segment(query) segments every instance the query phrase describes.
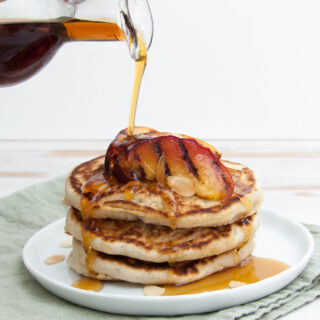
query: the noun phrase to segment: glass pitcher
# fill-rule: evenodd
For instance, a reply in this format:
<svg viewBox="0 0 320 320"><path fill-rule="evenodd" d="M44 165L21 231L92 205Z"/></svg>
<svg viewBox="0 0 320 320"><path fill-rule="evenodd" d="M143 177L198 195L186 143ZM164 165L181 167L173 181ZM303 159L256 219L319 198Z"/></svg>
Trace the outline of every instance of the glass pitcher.
<svg viewBox="0 0 320 320"><path fill-rule="evenodd" d="M16 84L29 78L45 66L64 43L72 41L127 41L129 48L130 56L138 62L152 43L153 25L151 14L147 0L4 0L0 1L0 87Z"/></svg>

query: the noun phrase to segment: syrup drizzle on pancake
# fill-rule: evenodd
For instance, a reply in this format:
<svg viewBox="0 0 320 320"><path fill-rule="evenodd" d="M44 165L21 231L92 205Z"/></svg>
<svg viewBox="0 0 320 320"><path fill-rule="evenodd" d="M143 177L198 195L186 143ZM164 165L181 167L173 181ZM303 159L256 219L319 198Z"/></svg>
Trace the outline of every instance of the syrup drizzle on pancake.
<svg viewBox="0 0 320 320"><path fill-rule="evenodd" d="M104 193L110 185L112 181L107 181L102 172L89 179L87 183L82 187L81 208L82 218L83 222L82 227L82 242L83 246L87 253L86 261L86 265L87 269L90 273L95 273L91 270L96 256L95 250L92 250L91 243L95 235L87 230L86 225L91 225L95 223L91 218L94 209L98 200L102 197Z"/></svg>
<svg viewBox="0 0 320 320"><path fill-rule="evenodd" d="M91 243L96 234L88 231L85 226L95 223L91 216L93 212L98 206L98 201L105 193L110 186L118 183L113 176L106 177L102 172L89 179L87 183L82 187L81 208L82 218L83 222L82 227L82 240L83 246L87 253L86 266L89 272L93 274L92 268L95 258L96 258L94 250L92 250ZM160 193L165 205L170 213L170 224L171 228L176 229L176 224L175 201L159 189L156 183L148 183L148 189L152 192L156 192ZM139 189L140 181L131 181L126 184L124 196L126 200L132 200ZM170 251L170 263L176 262L176 255L175 253L178 248L169 242L168 247ZM100 227L96 226L96 231L97 233ZM92 231L92 225L90 229Z"/></svg>
<svg viewBox="0 0 320 320"><path fill-rule="evenodd" d="M139 181L131 181L126 184L124 195L125 199L130 201L131 200L133 199L141 184L141 182Z"/></svg>
<svg viewBox="0 0 320 320"><path fill-rule="evenodd" d="M248 242L252 234L253 224L251 222L252 220L252 216L248 216L242 219L237 222L238 225L245 225L248 229L248 231L244 233L244 238L241 245L239 246L241 246Z"/></svg>
<svg viewBox="0 0 320 320"><path fill-rule="evenodd" d="M107 180L102 172L101 172L91 178L83 185L82 189L81 206L81 210L84 221L85 220L92 217L92 213L98 200L102 197L105 191L112 185L113 181L110 179Z"/></svg>
<svg viewBox="0 0 320 320"><path fill-rule="evenodd" d="M235 250L234 248L233 254L233 258L235 265L239 265L241 263L241 259L239 255L239 251L237 247Z"/></svg>
<svg viewBox="0 0 320 320"><path fill-rule="evenodd" d="M251 211L252 207L252 201L248 198L242 198L244 197L240 198L242 200L240 200L241 202L244 206L246 210L245 212L248 213Z"/></svg>

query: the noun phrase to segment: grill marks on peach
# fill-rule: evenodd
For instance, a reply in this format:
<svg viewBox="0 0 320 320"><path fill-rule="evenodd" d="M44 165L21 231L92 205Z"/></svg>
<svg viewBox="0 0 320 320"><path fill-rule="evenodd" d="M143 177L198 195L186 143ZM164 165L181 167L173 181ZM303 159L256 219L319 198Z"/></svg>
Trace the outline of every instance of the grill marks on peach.
<svg viewBox="0 0 320 320"><path fill-rule="evenodd" d="M228 200L232 195L234 185L232 177L228 169L224 166L220 160L220 158L209 149L204 147L199 148L199 144L194 140L190 139L186 139L182 141L188 151L190 158L194 160L193 162L199 174L199 182L197 185L197 194L202 197L214 199L221 199Z"/></svg>
<svg viewBox="0 0 320 320"><path fill-rule="evenodd" d="M159 142L158 141L154 141L153 146L153 148L159 160L158 159L157 172L160 170L161 170L161 178L162 178L162 170L165 176L170 176L171 174L170 168L165 160L165 158ZM157 176L156 175L157 180L161 183L164 184L165 182L163 178L162 181L159 181Z"/></svg>
<svg viewBox="0 0 320 320"><path fill-rule="evenodd" d="M188 168L191 173L198 179L199 179L199 176L197 168L196 168L192 162L192 160L190 159L188 151L185 146L183 142L183 140L179 140L178 143L180 148L182 152L182 156L187 165Z"/></svg>
<svg viewBox="0 0 320 320"><path fill-rule="evenodd" d="M170 176L189 176L190 174L186 163L183 158L183 155L179 146L179 138L171 136L167 136L169 137L162 137L158 138L159 143L165 159L165 163L166 163L170 171Z"/></svg>
<svg viewBox="0 0 320 320"><path fill-rule="evenodd" d="M155 153L158 155L159 159L162 154L162 150L158 141L154 141L153 146L153 148L155 152Z"/></svg>

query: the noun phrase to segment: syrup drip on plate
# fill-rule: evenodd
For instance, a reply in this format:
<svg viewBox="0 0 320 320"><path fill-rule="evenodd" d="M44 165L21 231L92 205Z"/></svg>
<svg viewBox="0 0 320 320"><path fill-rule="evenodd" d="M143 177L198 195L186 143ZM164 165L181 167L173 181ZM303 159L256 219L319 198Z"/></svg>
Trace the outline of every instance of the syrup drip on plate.
<svg viewBox="0 0 320 320"><path fill-rule="evenodd" d="M85 277L86 278L83 278L74 282L71 286L76 288L89 291L93 291L97 292L101 290L103 287L103 283L102 281L89 278Z"/></svg>
<svg viewBox="0 0 320 320"><path fill-rule="evenodd" d="M224 289L228 289L230 282L234 281L243 283L244 284L249 284L257 282L275 275L289 268L290 267L286 264L277 260L252 256L250 256L245 264L227 269L216 273L203 279L188 284L175 286L171 285L164 286L166 292L162 295L168 296L173 295L180 295L200 293L205 292Z"/></svg>

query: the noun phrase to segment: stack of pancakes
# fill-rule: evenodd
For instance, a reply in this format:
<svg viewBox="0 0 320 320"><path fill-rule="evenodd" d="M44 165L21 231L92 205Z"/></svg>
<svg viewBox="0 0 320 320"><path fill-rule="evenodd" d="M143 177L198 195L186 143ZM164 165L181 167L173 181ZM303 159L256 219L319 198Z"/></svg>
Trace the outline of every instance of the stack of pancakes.
<svg viewBox="0 0 320 320"><path fill-rule="evenodd" d="M128 185L121 184L100 188L98 197L83 190L85 184L96 176L103 176L104 166L104 157L102 156L77 166L67 178L65 200L70 207L67 215L65 231L73 236L73 249L67 261L70 267L78 273L93 278L103 280L122 280L135 283L150 284L180 284L195 281L227 268L241 264L251 255L254 247L254 236L259 224L258 213L262 199L262 193L254 174L250 169L242 165L223 161L231 174L234 182L233 196L226 202L205 199L196 195L185 197L164 186L146 183L139 184L128 198ZM89 214L80 211L86 198L94 199Z"/></svg>

